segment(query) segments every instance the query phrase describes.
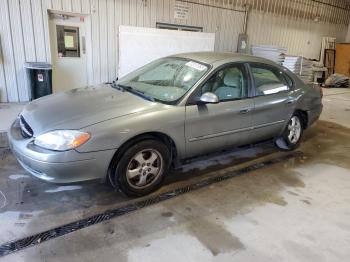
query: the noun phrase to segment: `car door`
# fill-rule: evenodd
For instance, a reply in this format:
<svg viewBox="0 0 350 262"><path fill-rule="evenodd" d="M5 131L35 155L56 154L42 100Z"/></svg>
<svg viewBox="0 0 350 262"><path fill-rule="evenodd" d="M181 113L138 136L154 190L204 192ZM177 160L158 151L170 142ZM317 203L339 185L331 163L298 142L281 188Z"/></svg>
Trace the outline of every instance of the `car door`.
<svg viewBox="0 0 350 262"><path fill-rule="evenodd" d="M252 142L259 141L272 138L280 133L283 129L287 120L290 116L294 107L295 99L290 95L292 91L293 81L280 69L270 65L259 63L250 63L250 71L254 88L254 109L252 115L253 127Z"/></svg>
<svg viewBox="0 0 350 262"><path fill-rule="evenodd" d="M249 141L252 124L252 118L253 100L249 98L250 92L249 90L250 84L245 64L231 64L222 67L214 73L196 90L195 94L197 98L207 92L212 92L218 96L219 102L215 104L203 103L190 103L186 106L185 127L186 151L187 157L203 154L227 148L236 145L240 145Z"/></svg>

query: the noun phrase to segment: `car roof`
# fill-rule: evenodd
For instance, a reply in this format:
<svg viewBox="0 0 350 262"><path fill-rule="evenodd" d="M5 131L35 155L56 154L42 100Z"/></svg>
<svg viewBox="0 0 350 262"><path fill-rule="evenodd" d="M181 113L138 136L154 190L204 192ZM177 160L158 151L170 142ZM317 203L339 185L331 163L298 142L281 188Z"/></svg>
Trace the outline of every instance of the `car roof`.
<svg viewBox="0 0 350 262"><path fill-rule="evenodd" d="M173 57L179 57L187 59L189 59L208 64L221 64L231 62L257 62L270 64L276 66L277 66L277 64L270 60L250 55L234 53L230 52L192 52L190 53L183 53L170 56Z"/></svg>

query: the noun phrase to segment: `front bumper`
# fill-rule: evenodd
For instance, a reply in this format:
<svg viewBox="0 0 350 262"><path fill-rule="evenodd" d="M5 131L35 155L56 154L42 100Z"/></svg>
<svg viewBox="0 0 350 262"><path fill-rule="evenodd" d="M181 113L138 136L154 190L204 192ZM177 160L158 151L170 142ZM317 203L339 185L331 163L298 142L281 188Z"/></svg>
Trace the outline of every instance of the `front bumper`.
<svg viewBox="0 0 350 262"><path fill-rule="evenodd" d="M35 176L46 181L57 183L71 183L98 179L105 180L107 173L109 164L116 150L109 150L85 153L80 153L74 150L64 151L62 152L47 150L34 145L33 138L23 138L17 121L15 121L8 133L8 138L10 147L13 153L22 167Z"/></svg>

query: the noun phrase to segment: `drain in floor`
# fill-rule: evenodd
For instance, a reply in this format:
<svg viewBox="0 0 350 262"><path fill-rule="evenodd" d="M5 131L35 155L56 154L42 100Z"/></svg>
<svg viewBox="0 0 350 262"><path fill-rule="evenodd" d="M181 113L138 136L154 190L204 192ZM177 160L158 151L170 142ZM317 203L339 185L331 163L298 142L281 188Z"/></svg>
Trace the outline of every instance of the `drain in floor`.
<svg viewBox="0 0 350 262"><path fill-rule="evenodd" d="M175 197L186 193L195 190L232 178L256 170L296 157L302 156L302 152L298 151L277 158L260 163L248 166L233 172L219 176L211 177L195 183L147 198L148 199L139 200L121 207L111 210L83 219L70 223L45 231L20 239L5 243L0 245L0 256L4 256L18 251L41 243L67 234L113 218L118 217L143 208Z"/></svg>

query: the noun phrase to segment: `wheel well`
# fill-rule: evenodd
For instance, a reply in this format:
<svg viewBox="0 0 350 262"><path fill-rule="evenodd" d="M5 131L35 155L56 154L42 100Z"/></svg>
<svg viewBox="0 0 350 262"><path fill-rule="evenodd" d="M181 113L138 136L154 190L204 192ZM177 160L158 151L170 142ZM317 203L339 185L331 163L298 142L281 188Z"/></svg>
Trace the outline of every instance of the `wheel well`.
<svg viewBox="0 0 350 262"><path fill-rule="evenodd" d="M140 141L148 139L155 139L160 141L164 143L168 148L171 155L172 164L177 157L177 151L175 143L169 136L163 133L159 132L148 132L136 136L131 138L124 143L118 148L113 157L109 165L107 177L108 176L112 173L111 172L112 164L119 160L125 150Z"/></svg>
<svg viewBox="0 0 350 262"><path fill-rule="evenodd" d="M306 111L302 110L296 110L295 113L299 115L301 118L302 124L304 129L306 129L308 126L308 115Z"/></svg>

